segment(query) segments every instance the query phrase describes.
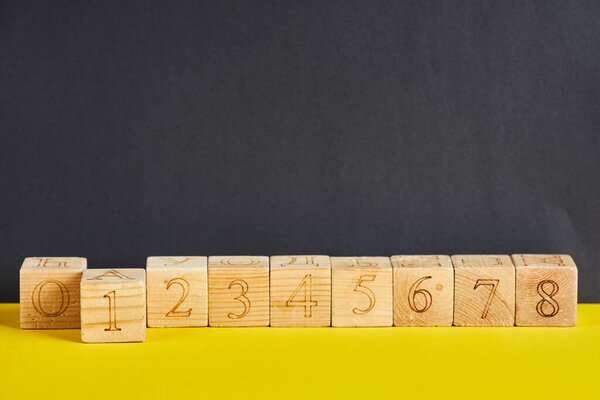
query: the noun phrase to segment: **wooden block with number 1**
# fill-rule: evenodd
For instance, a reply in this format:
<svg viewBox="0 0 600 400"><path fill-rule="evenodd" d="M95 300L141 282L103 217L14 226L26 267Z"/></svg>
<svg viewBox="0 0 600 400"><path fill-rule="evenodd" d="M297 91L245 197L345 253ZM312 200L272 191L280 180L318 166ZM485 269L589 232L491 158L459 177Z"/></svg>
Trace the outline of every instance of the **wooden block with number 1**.
<svg viewBox="0 0 600 400"><path fill-rule="evenodd" d="M208 310L207 257L148 257L146 270L147 280L147 321L148 327L196 327L208 325Z"/></svg>
<svg viewBox="0 0 600 400"><path fill-rule="evenodd" d="M81 281L81 329L82 341L90 343L105 342L140 342L145 339L146 325L146 284L145 270L141 268L131 268L127 269L93 269L84 271Z"/></svg>

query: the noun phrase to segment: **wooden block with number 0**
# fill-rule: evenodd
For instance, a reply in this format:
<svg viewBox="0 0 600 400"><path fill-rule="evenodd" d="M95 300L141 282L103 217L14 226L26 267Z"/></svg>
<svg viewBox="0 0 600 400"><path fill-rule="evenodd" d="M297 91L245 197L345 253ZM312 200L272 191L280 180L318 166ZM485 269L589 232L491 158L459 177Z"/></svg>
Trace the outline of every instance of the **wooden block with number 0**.
<svg viewBox="0 0 600 400"><path fill-rule="evenodd" d="M453 321L454 283L454 271L449 255L404 255L402 256L393 256L391 259L394 271L394 326L451 326Z"/></svg>
<svg viewBox="0 0 600 400"><path fill-rule="evenodd" d="M209 317L209 325L218 327L235 326L269 326L269 259L265 256L210 256L208 262Z"/></svg>
<svg viewBox="0 0 600 400"><path fill-rule="evenodd" d="M513 326L515 313L515 268L509 255L452 255L452 261L455 269L454 308L454 325L459 326Z"/></svg>
<svg viewBox="0 0 600 400"><path fill-rule="evenodd" d="M577 301L577 268L573 260L569 255L535 254L516 254L511 257L516 267L516 326L572 326L576 325Z"/></svg>
<svg viewBox="0 0 600 400"><path fill-rule="evenodd" d="M208 308L207 257L148 257L146 270L147 278L147 321L148 327L195 327L208 325Z"/></svg>
<svg viewBox="0 0 600 400"><path fill-rule="evenodd" d="M339 327L380 326L391 326L393 313L392 308L392 268L389 257L331 257L332 277L332 326Z"/></svg>
<svg viewBox="0 0 600 400"><path fill-rule="evenodd" d="M20 270L20 326L24 329L57 329L80 328L80 284L82 273L88 267L86 258L66 257L31 257L25 259Z"/></svg>
<svg viewBox="0 0 600 400"><path fill-rule="evenodd" d="M90 343L101 342L140 342L145 339L146 325L146 283L145 270L140 268L131 268L127 269L93 269L84 271L81 281L81 329L82 341Z"/></svg>
<svg viewBox="0 0 600 400"><path fill-rule="evenodd" d="M271 326L281 327L286 326L330 326L331 322L331 266L329 256L306 256L271 256Z"/></svg>

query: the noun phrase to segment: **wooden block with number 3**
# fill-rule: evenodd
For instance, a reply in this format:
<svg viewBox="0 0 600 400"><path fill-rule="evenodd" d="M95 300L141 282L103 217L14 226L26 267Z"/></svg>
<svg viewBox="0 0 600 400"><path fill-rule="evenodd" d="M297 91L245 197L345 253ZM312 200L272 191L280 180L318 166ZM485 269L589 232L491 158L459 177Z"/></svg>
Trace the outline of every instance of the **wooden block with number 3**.
<svg viewBox="0 0 600 400"><path fill-rule="evenodd" d="M449 255L404 255L402 256L393 256L391 259L394 271L394 326L451 326L453 321L454 283L454 271Z"/></svg>
<svg viewBox="0 0 600 400"><path fill-rule="evenodd" d="M331 257L332 277L332 326L339 327L380 326L391 326L393 313L392 308L392 268L389 257Z"/></svg>
<svg viewBox="0 0 600 400"><path fill-rule="evenodd" d="M20 326L24 329L57 329L80 328L80 284L82 273L88 267L86 258L66 257L31 257L25 259L20 270Z"/></svg>
<svg viewBox="0 0 600 400"><path fill-rule="evenodd" d="M329 256L306 256L271 256L271 326L281 327L286 326L330 326L331 322L331 266Z"/></svg>
<svg viewBox="0 0 600 400"><path fill-rule="evenodd" d="M573 260L569 255L535 254L516 254L512 256L516 269L516 326L572 326L576 325L577 301L577 268Z"/></svg>
<svg viewBox="0 0 600 400"><path fill-rule="evenodd" d="M146 270L147 278L147 319L148 327L195 327L208 325L208 308L207 257L148 257Z"/></svg>
<svg viewBox="0 0 600 400"><path fill-rule="evenodd" d="M223 327L230 326L269 326L269 259L265 256L210 256L208 263L209 311L209 325Z"/></svg>
<svg viewBox="0 0 600 400"><path fill-rule="evenodd" d="M93 269L84 271L81 281L81 329L82 341L90 343L99 342L140 342L145 339L146 325L146 284L145 270L140 268L131 268L127 269Z"/></svg>
<svg viewBox="0 0 600 400"><path fill-rule="evenodd" d="M515 268L509 255L454 255L451 257L455 271L455 282L454 325L459 326L513 326L515 311Z"/></svg>

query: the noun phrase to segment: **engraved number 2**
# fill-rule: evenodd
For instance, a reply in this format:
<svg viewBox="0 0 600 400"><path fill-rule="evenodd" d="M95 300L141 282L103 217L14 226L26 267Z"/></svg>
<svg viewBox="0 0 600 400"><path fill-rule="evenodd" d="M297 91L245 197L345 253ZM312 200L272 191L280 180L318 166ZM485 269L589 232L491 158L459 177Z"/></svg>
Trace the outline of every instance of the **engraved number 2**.
<svg viewBox="0 0 600 400"><path fill-rule="evenodd" d="M106 328L105 331L121 331L121 329L117 327L116 308L116 291L112 291L102 296L108 299L108 304L109 324L109 328Z"/></svg>
<svg viewBox="0 0 600 400"><path fill-rule="evenodd" d="M480 318L484 319L487 317L489 309L499 283L499 279L478 279L475 284L474 289L476 289L480 286L491 286L490 293L482 314Z"/></svg>
<svg viewBox="0 0 600 400"><path fill-rule="evenodd" d="M354 289L355 292L363 293L365 295L369 298L369 304L367 308L363 309L353 308L353 313L359 315L365 314L371 311L375 305L376 299L374 292L369 288L361 284L364 282L372 282L376 279L376 275L361 275Z"/></svg>
<svg viewBox="0 0 600 400"><path fill-rule="evenodd" d="M249 287L246 281L240 279L236 279L231 282L228 288L230 289L234 286L239 286L241 289L241 294L234 299L239 301L243 304L244 308L243 312L241 314L229 313L227 318L234 319L240 319L246 316L250 310L251 304L250 300L245 296L247 294Z"/></svg>
<svg viewBox="0 0 600 400"><path fill-rule="evenodd" d="M180 298L176 304L172 307L166 315L166 317L189 317L192 311L192 307L185 311L177 310L180 305L185 301L189 293L190 286L187 280L180 278L175 278L170 280L167 284L166 289L168 290L171 286L176 285L180 286L182 289L182 294Z"/></svg>
<svg viewBox="0 0 600 400"><path fill-rule="evenodd" d="M304 307L304 315L308 318L312 317L312 307L318 305L317 301L312 301L312 275L307 273L296 288L286 302L286 307ZM303 287L304 289L304 295L302 300L294 300Z"/></svg>

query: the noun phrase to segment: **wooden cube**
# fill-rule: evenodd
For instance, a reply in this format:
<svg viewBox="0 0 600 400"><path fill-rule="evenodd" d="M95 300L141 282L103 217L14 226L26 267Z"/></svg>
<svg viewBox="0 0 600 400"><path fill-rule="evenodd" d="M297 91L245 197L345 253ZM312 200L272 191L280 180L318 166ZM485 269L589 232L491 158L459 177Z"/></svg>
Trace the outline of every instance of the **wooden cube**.
<svg viewBox="0 0 600 400"><path fill-rule="evenodd" d="M516 326L572 326L576 325L577 309L577 268L570 255L526 254L516 254L511 257L516 267Z"/></svg>
<svg viewBox="0 0 600 400"><path fill-rule="evenodd" d="M329 256L271 256L271 326L279 327L288 326L330 326L331 322L331 266Z"/></svg>
<svg viewBox="0 0 600 400"><path fill-rule="evenodd" d="M269 259L265 256L210 256L208 263L209 318L209 325L218 327L249 326L269 326Z"/></svg>
<svg viewBox="0 0 600 400"><path fill-rule="evenodd" d="M146 269L147 289L147 321L148 327L195 327L208 325L208 296L207 257L148 257Z"/></svg>
<svg viewBox="0 0 600 400"><path fill-rule="evenodd" d="M391 326L393 313L392 308L392 269L389 257L331 257L332 278L332 326L339 327L386 326Z"/></svg>
<svg viewBox="0 0 600 400"><path fill-rule="evenodd" d="M446 255L400 255L391 257L394 274L394 326L451 326L453 322L454 294L454 270L450 257Z"/></svg>
<svg viewBox="0 0 600 400"><path fill-rule="evenodd" d="M86 258L64 257L31 257L25 259L20 270L20 327L24 329L55 329L80 328L80 284L82 273L88 267Z"/></svg>
<svg viewBox="0 0 600 400"><path fill-rule="evenodd" d="M102 342L140 342L144 340L146 329L146 299L145 270L140 268L132 268L128 269L93 269L84 271L81 282L81 327L82 341L87 343Z"/></svg>
<svg viewBox="0 0 600 400"><path fill-rule="evenodd" d="M515 268L509 255L453 255L452 260L455 269L454 308L454 325L459 326L513 326L515 314Z"/></svg>

